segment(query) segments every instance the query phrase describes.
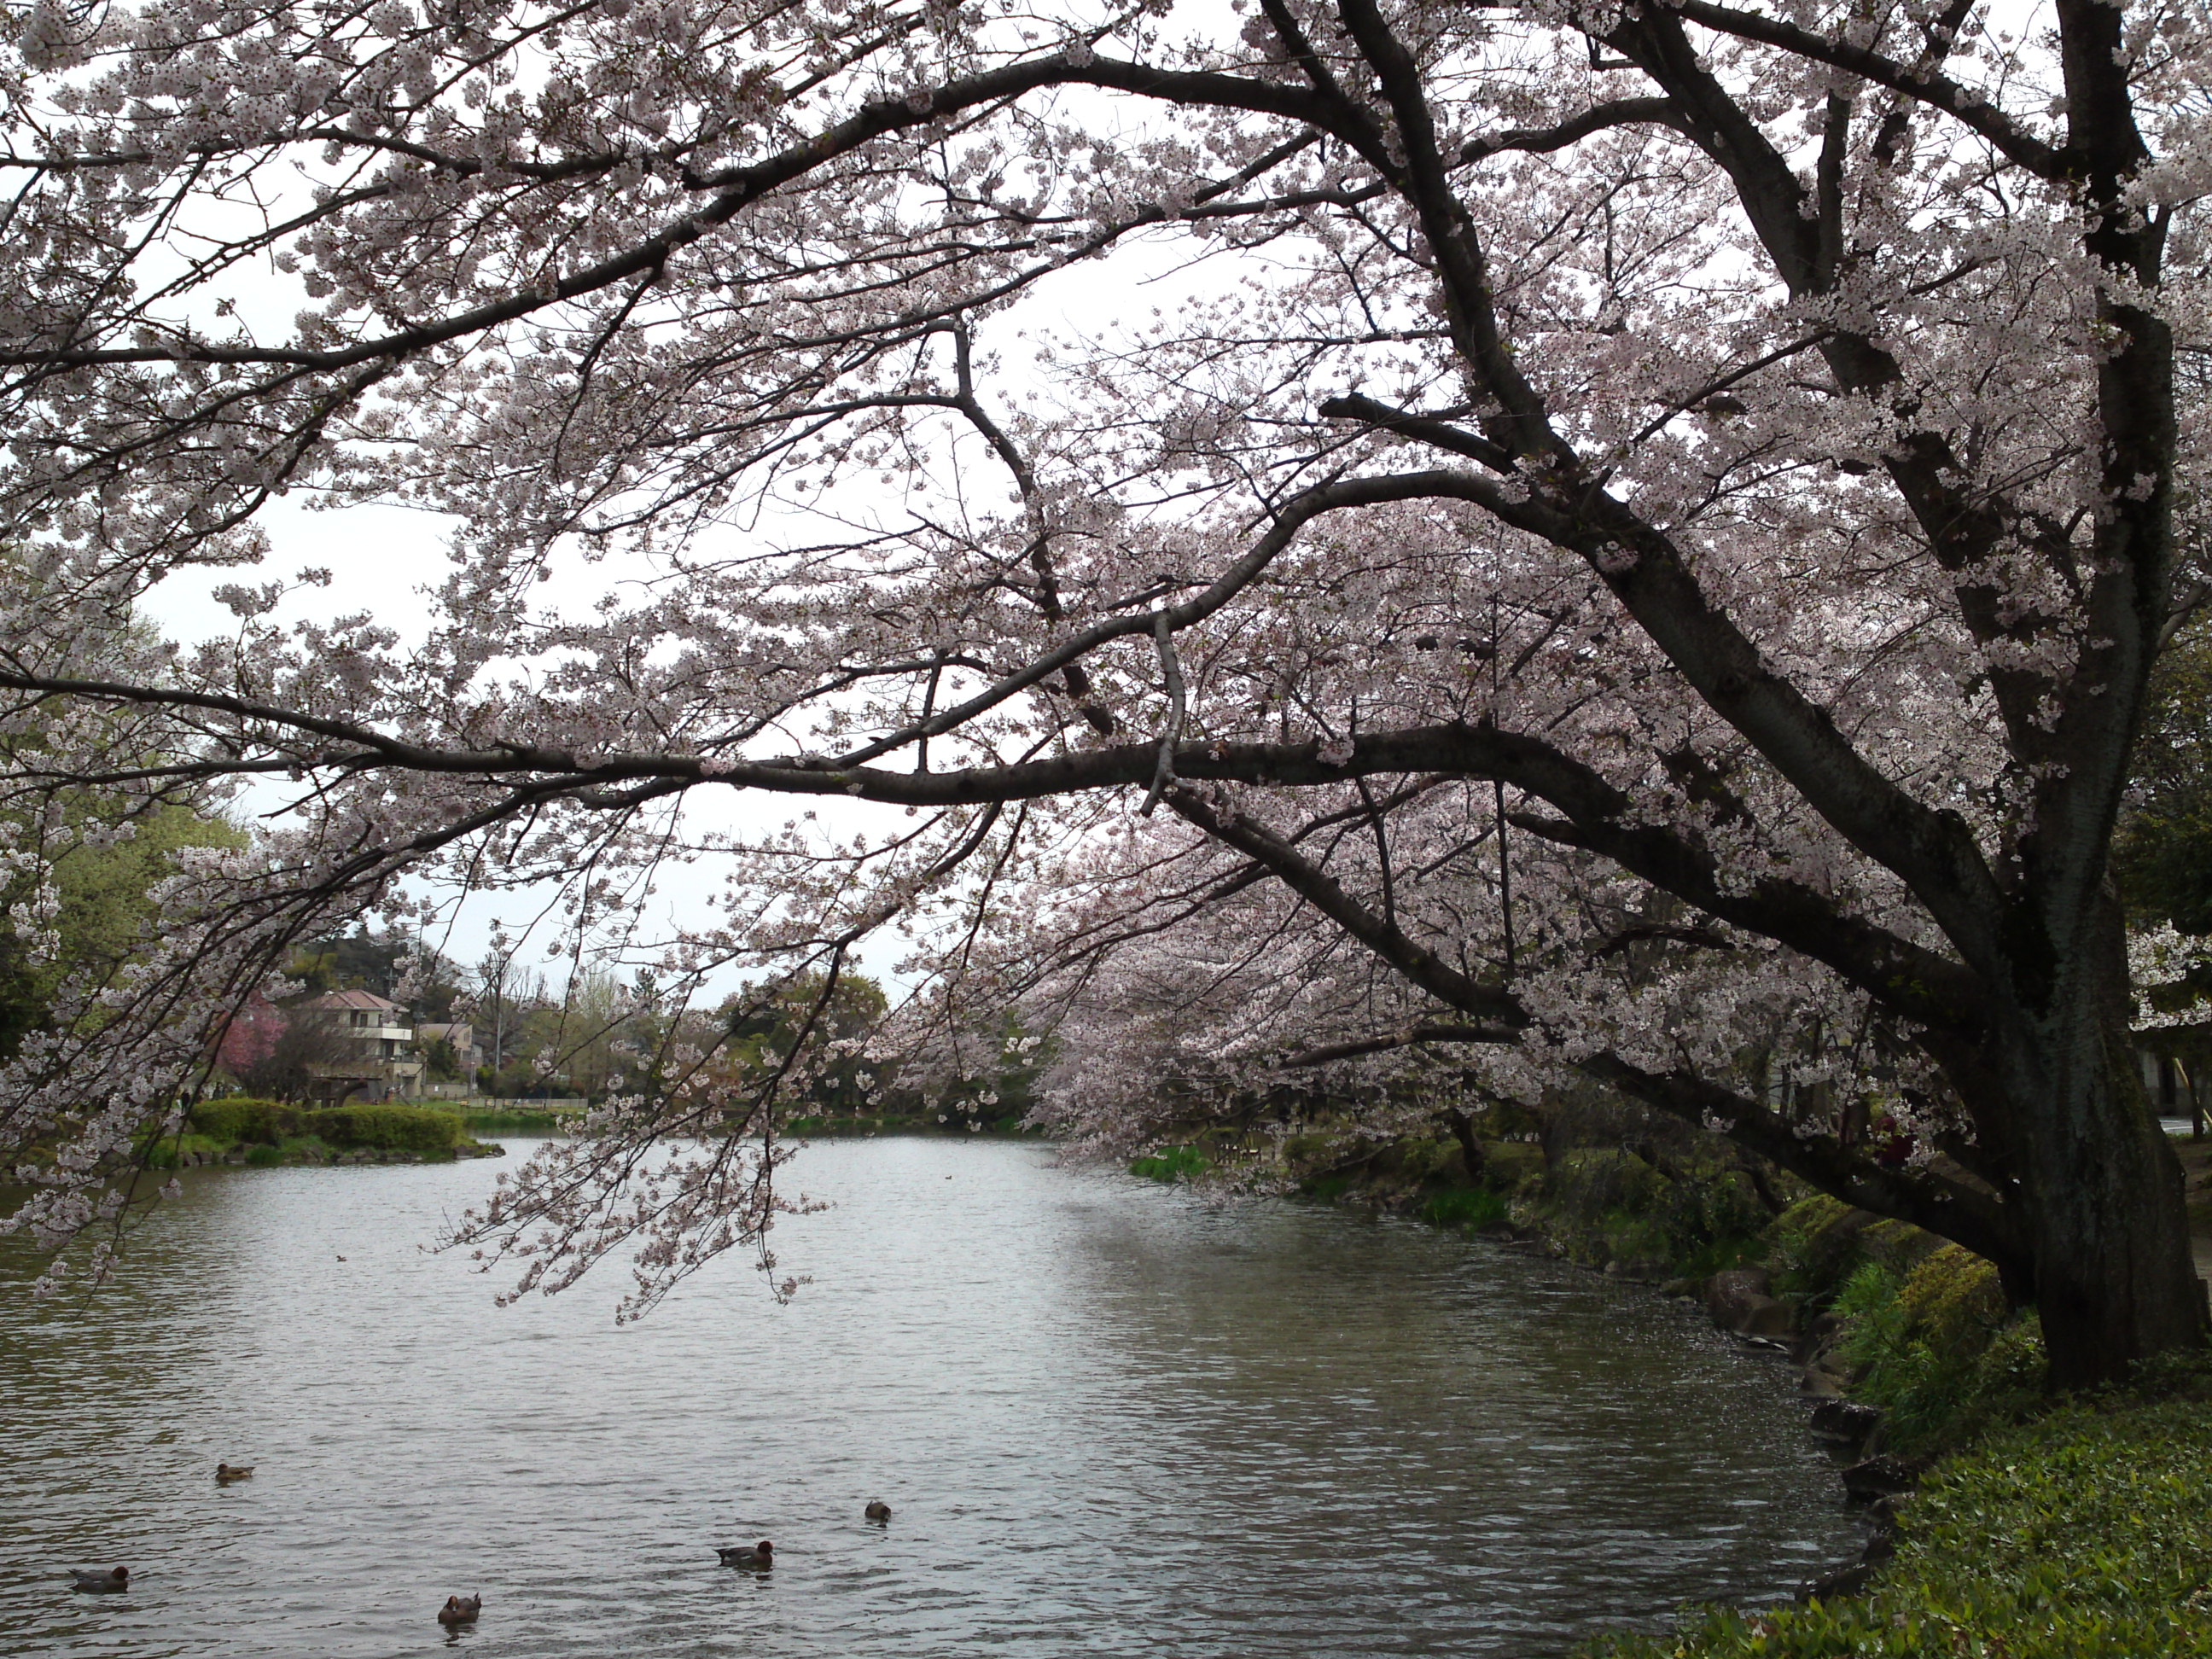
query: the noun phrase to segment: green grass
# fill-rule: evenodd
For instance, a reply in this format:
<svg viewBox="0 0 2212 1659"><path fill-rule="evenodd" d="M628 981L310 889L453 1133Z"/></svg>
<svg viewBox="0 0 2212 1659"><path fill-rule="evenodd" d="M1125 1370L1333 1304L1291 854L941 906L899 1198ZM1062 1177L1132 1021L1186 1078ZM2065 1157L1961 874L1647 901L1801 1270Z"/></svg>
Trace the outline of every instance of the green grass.
<svg viewBox="0 0 2212 1659"><path fill-rule="evenodd" d="M1998 1434L1936 1469L1901 1512L1899 1554L1870 1595L1753 1613L1706 1609L1674 1637L1607 1638L1585 1651L1614 1659L1910 1659L1969 1655L1973 1659L2212 1659L2212 1407L2195 1401L2108 1409L2075 1406Z"/></svg>
<svg viewBox="0 0 2212 1659"><path fill-rule="evenodd" d="M147 1152L149 1167L162 1170L179 1168L185 1155L195 1155L203 1158L221 1156L227 1149L227 1144L204 1135L187 1131L180 1136L165 1136L154 1142Z"/></svg>
<svg viewBox="0 0 2212 1659"><path fill-rule="evenodd" d="M1127 1167L1131 1174L1161 1182L1172 1182L1201 1176L1211 1167L1211 1161L1194 1146L1164 1146L1157 1154L1133 1159Z"/></svg>
<svg viewBox="0 0 2212 1659"><path fill-rule="evenodd" d="M1439 1193L1426 1200L1419 1212L1421 1219L1438 1226L1471 1230L1508 1220L1509 1203L1504 1196L1486 1188L1470 1188Z"/></svg>
<svg viewBox="0 0 2212 1659"><path fill-rule="evenodd" d="M573 1133L583 1114L576 1112L546 1113L521 1110L470 1110L455 1112L465 1129L472 1134L479 1131L556 1135Z"/></svg>

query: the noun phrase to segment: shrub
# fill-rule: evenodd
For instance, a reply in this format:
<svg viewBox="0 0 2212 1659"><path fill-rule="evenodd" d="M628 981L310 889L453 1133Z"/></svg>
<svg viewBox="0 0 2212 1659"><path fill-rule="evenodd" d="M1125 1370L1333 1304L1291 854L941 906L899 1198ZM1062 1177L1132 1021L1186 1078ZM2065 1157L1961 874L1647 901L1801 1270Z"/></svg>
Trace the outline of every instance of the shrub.
<svg viewBox="0 0 2212 1659"><path fill-rule="evenodd" d="M1556 1158L1528 1212L1576 1259L1595 1264L1616 1261L1668 1265L1681 1272L1689 1263L1707 1273L1740 1261L1749 1252L1748 1241L1768 1219L1749 1178L1732 1164L1659 1162L1624 1148L1584 1148L1566 1151Z"/></svg>
<svg viewBox="0 0 2212 1659"><path fill-rule="evenodd" d="M1483 1142L1485 1183L1508 1194L1541 1181L1545 1170L1545 1160L1541 1146L1519 1142Z"/></svg>
<svg viewBox="0 0 2212 1659"><path fill-rule="evenodd" d="M191 1109L192 1128L223 1146L243 1145L273 1147L288 1139L313 1135L331 1146L451 1153L463 1138L463 1121L458 1114L430 1109L391 1104L343 1105L318 1109L303 1109L267 1100L238 1097L203 1103Z"/></svg>
<svg viewBox="0 0 2212 1659"><path fill-rule="evenodd" d="M1956 1244L1946 1244L1922 1261L1904 1280L1898 1295L1915 1331L1936 1352L1948 1355L1978 1355L2005 1323L2008 1311L1996 1265Z"/></svg>
<svg viewBox="0 0 2212 1659"><path fill-rule="evenodd" d="M1902 1276L1942 1244L1940 1240L1905 1223L1882 1219L1820 1194L1796 1202L1764 1230L1778 1294L1814 1309L1829 1304L1861 1267L1872 1261Z"/></svg>
<svg viewBox="0 0 2212 1659"><path fill-rule="evenodd" d="M248 1143L273 1144L288 1136L300 1133L298 1122L301 1114L294 1107L270 1100L240 1097L203 1102L193 1107L189 1115L192 1128L224 1146Z"/></svg>
<svg viewBox="0 0 2212 1659"><path fill-rule="evenodd" d="M452 1152L462 1138L463 1121L458 1114L424 1108L390 1104L344 1105L301 1114L300 1133L315 1134L331 1145L425 1152Z"/></svg>
<svg viewBox="0 0 2212 1659"><path fill-rule="evenodd" d="M2007 1659L2089 1659L2133 1655L2212 1659L2211 1574L2212 1407L2189 1402L2107 1412L2075 1407L2002 1434L1935 1471L1900 1515L1899 1553L1870 1596L1752 1613L1708 1609L1675 1636L1606 1638L1589 1651L1622 1659L1925 1659L1942 1654Z"/></svg>
<svg viewBox="0 0 2212 1659"><path fill-rule="evenodd" d="M488 1111L468 1111L459 1115L465 1131L530 1133L556 1135L571 1133L581 1119L581 1114L571 1112L550 1113L521 1110L495 1110Z"/></svg>
<svg viewBox="0 0 2212 1659"><path fill-rule="evenodd" d="M1836 1295L1832 1310L1847 1322L1839 1347L1858 1377L1855 1394L1886 1412L1885 1445L1907 1454L1925 1454L1954 1445L1992 1425L2016 1419L2040 1402L2043 1359L2039 1333L2033 1314L2009 1316L1990 1264L1956 1246L1946 1246L1904 1274L1881 1261L1865 1261Z"/></svg>

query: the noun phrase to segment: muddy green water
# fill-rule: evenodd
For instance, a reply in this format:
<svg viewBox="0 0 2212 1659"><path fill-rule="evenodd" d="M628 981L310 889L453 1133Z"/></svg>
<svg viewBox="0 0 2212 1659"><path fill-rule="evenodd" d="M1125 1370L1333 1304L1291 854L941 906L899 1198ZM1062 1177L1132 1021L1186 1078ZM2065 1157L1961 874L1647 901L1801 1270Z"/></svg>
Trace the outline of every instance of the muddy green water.
<svg viewBox="0 0 2212 1659"><path fill-rule="evenodd" d="M432 1617L449 1590L483 1594L481 1625L455 1639L481 1658L723 1655L776 1659L1106 1655L1554 1655L1607 1625L1661 1622L1683 1600L1775 1596L1848 1553L1860 1536L1784 1370L1644 1291L1415 1226L1277 1201L1218 1207L1120 1175L1066 1170L1034 1146L903 1139L824 1144L802 1155L800 1184L836 1206L780 1230L784 1264L815 1281L781 1307L744 1261L726 1262L638 1327L611 1324L611 1282L501 1311L465 1261L418 1248L489 1182L490 1165L201 1171L140 1238L121 1284L93 1302L28 1303L23 1258L0 1255L0 1651L38 1656L380 1656L424 1653L449 1641ZM135 1575L127 1595L72 1595L65 1569L122 1563ZM771 1574L720 1569L713 1547L768 1537L777 1546ZM256 1465L252 1481L218 1490L217 1460ZM880 1495L895 1512L887 1528L863 1524L862 1504Z"/></svg>

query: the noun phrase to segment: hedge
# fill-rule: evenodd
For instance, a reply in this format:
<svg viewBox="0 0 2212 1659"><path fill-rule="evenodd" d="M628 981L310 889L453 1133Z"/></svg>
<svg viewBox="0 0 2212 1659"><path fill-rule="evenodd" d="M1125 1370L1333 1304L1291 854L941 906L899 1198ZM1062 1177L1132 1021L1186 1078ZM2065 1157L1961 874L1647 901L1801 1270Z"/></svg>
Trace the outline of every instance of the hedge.
<svg viewBox="0 0 2212 1659"><path fill-rule="evenodd" d="M453 1151L464 1137L463 1120L458 1114L433 1109L393 1104L343 1105L320 1109L303 1109L270 1101L241 1097L201 1103L190 1114L192 1127L199 1133L224 1143L271 1145L288 1139L315 1137L333 1146L437 1152Z"/></svg>

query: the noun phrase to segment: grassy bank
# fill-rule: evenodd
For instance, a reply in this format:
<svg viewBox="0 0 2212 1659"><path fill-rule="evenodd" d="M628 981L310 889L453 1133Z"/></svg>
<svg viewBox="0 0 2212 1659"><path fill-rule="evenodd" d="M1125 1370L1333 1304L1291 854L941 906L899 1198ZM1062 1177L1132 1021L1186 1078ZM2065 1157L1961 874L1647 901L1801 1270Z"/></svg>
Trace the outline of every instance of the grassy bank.
<svg viewBox="0 0 2212 1659"><path fill-rule="evenodd" d="M2212 1655L2212 1406L2197 1402L2069 1407L1994 1435L1935 1468L1899 1515L1896 1557L1868 1595L1757 1612L1711 1609L1673 1637L1608 1638L1585 1650L1607 1659L2125 1659Z"/></svg>
<svg viewBox="0 0 2212 1659"><path fill-rule="evenodd" d="M464 1129L471 1133L491 1133L545 1136L572 1134L583 1113L574 1110L550 1112L502 1108L458 1109L454 1109Z"/></svg>

